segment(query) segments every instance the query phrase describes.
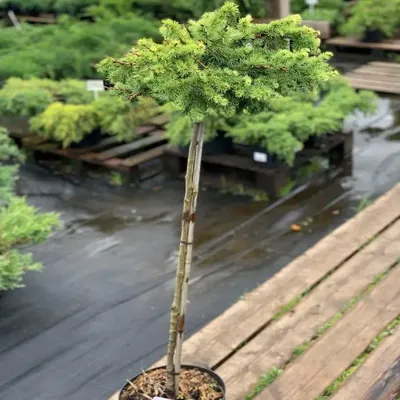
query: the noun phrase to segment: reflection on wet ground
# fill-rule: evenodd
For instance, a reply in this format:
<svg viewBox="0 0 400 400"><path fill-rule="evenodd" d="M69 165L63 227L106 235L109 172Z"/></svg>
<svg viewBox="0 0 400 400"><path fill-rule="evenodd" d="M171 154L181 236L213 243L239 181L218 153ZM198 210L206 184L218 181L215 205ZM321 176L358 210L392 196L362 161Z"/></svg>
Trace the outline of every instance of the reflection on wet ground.
<svg viewBox="0 0 400 400"><path fill-rule="evenodd" d="M47 266L42 273L28 274L27 288L4 294L0 304L0 398L24 400L67 399L103 399L129 378L164 354L167 337L169 307L172 294L179 236L183 183L175 181L157 182L157 191L150 186L121 195L90 181L78 187L38 168L29 167L24 169L20 186L31 202L46 210L62 211L63 226L46 244L34 249L35 257ZM356 213L363 200L375 198L400 180L400 141L396 139L400 133L399 120L400 100L381 97L377 114L369 119L357 114L347 120L346 129L355 128L353 175L346 178L320 179L312 184L299 187L296 194L278 204L269 204L204 188L200 194L194 267L191 283L188 334L192 333L220 313L245 293L264 281L327 233ZM302 228L297 233L291 230L292 223Z"/></svg>

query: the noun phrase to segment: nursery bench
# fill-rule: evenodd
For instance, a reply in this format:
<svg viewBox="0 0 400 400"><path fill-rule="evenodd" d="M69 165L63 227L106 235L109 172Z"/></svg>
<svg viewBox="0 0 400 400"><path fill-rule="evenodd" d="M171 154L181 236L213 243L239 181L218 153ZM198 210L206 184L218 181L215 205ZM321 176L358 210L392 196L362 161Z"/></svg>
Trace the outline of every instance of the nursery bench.
<svg viewBox="0 0 400 400"><path fill-rule="evenodd" d="M184 342L184 362L213 368L221 375L227 385L227 399L242 400L250 394L261 399L282 400L313 400L319 395L343 384L334 400L347 400L398 399L389 395L397 392L399 385L400 319L400 184L331 233L255 290L248 294ZM267 386L257 397L253 390L258 384L258 389ZM109 400L117 400L119 395L115 394ZM164 358L155 365L165 364Z"/></svg>
<svg viewBox="0 0 400 400"><path fill-rule="evenodd" d="M370 62L345 74L345 77L354 89L366 89L384 93L400 94L400 64L389 62Z"/></svg>
<svg viewBox="0 0 400 400"><path fill-rule="evenodd" d="M140 127L136 130L137 137L129 142L121 143L115 136L107 137L103 139L95 145L87 147L70 148L64 149L58 144L32 134L19 132L10 134L14 137L26 148L32 150L35 161L43 154L51 155L65 158L71 160L75 166L76 172L80 172L83 164L99 166L126 174L128 178L127 183L133 181L137 183L161 172L161 162L158 168L151 168L151 173L145 174L145 164L160 159L164 152L167 140L165 136L165 131L162 127L168 120L168 116L161 114L151 119L147 124Z"/></svg>
<svg viewBox="0 0 400 400"><path fill-rule="evenodd" d="M352 37L344 37L340 36L338 37L334 37L326 41L326 44L338 49L342 48L365 49L383 51L400 52L400 39L388 39L381 42L365 42L356 38Z"/></svg>

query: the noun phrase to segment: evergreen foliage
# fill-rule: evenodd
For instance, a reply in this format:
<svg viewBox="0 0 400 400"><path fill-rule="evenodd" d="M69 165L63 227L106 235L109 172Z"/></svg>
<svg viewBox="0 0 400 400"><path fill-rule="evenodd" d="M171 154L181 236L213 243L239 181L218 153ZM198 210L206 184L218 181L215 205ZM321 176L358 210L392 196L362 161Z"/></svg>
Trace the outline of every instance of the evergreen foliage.
<svg viewBox="0 0 400 400"><path fill-rule="evenodd" d="M372 0L358 0L350 10L350 17L340 28L342 34L353 36L362 36L367 29L374 30L379 30L387 36L392 37L395 31L400 25L400 0L386 0L383 2Z"/></svg>
<svg viewBox="0 0 400 400"><path fill-rule="evenodd" d="M293 164L296 152L303 147L303 143L311 136L318 136L339 131L345 118L356 109L368 113L374 112L376 108L377 98L375 94L367 91L363 91L357 94L343 78L336 78L323 85L320 92L316 97L310 96L293 96L274 100L270 110L254 115L244 117L236 124L227 130L235 141L246 144L254 144L261 145L270 153L274 154L289 164Z"/></svg>
<svg viewBox="0 0 400 400"><path fill-rule="evenodd" d="M7 116L24 116L29 117L34 116L44 111L49 105L57 100L62 100L69 104L87 104L93 100L93 95L86 90L85 82L76 80L66 80L58 82L46 79L39 79L35 78L27 80L23 80L19 78L10 78L0 90L0 115Z"/></svg>
<svg viewBox="0 0 400 400"><path fill-rule="evenodd" d="M18 30L13 27L0 28L0 80L4 80L10 77L20 77L25 79L35 77L55 79L72 78L86 79L97 76L95 66L106 54L118 56L126 52L135 41L143 35L158 38L158 21L133 15L129 15L117 18L109 19L95 23L80 21L64 16L60 18L58 24L46 26L30 25L24 24L23 29Z"/></svg>
<svg viewBox="0 0 400 400"><path fill-rule="evenodd" d="M202 121L208 115L225 116L229 117L244 112L258 112L269 106L272 99L298 91L308 91L313 90L335 73L326 62L330 54L320 52L317 32L307 27L301 26L300 16L293 16L267 24L254 24L251 17L240 18L238 6L227 2L224 6L214 12L205 14L197 21L191 21L185 26L171 20L165 20L160 30L164 40L161 45L150 39L141 39L131 51L120 59L108 58L100 62L99 69L111 83L115 84L115 91L125 98L131 101L141 96L151 97L161 105L170 103L194 122ZM292 40L292 52L288 48L288 39Z"/></svg>
<svg viewBox="0 0 400 400"><path fill-rule="evenodd" d="M136 129L148 121L154 116L159 113L159 107L151 100L147 98L142 98L135 105L114 96L104 95L94 102L93 106L97 114L98 121L98 125L102 133L115 136L122 141L126 141L134 139L136 135Z"/></svg>
<svg viewBox="0 0 400 400"><path fill-rule="evenodd" d="M72 143L79 142L87 135L93 132L98 125L98 120L96 111L93 105L74 105L57 102L52 104L43 112L30 120L31 129L40 136L62 143L63 147L67 147Z"/></svg>
<svg viewBox="0 0 400 400"><path fill-rule="evenodd" d="M39 214L35 208L27 204L26 200L22 197L17 197L13 194L14 190L14 186L17 176L18 166L9 164L20 162L22 157L18 149L13 142L8 136L7 132L4 128L0 128L0 291L23 287L22 280L26 271L35 270L40 270L43 265L33 262L31 254L23 253L15 247L23 245L40 243L44 241L58 224L58 215L54 213Z"/></svg>

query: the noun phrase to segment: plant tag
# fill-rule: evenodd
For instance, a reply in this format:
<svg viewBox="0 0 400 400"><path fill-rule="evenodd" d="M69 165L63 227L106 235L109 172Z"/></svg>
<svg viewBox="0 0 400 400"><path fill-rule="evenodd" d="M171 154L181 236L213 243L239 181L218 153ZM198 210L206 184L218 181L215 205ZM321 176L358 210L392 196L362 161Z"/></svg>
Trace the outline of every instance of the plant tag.
<svg viewBox="0 0 400 400"><path fill-rule="evenodd" d="M105 89L103 80L86 80L86 89L89 91L97 92L104 91Z"/></svg>
<svg viewBox="0 0 400 400"><path fill-rule="evenodd" d="M258 152L253 152L253 160L257 162L267 163L268 159L268 155L266 153Z"/></svg>
<svg viewBox="0 0 400 400"><path fill-rule="evenodd" d="M153 400L170 400L170 399L158 397L153 397Z"/></svg>
<svg viewBox="0 0 400 400"><path fill-rule="evenodd" d="M306 0L307 5L312 6L316 6L314 5L318 4L318 0Z"/></svg>

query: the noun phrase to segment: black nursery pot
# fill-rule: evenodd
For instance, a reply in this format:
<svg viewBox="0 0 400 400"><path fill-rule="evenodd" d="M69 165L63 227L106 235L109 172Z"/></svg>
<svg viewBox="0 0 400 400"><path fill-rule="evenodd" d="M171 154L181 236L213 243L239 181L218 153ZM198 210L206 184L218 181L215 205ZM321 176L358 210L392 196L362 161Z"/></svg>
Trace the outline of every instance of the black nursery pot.
<svg viewBox="0 0 400 400"><path fill-rule="evenodd" d="M79 149L84 148L88 148L97 145L103 138L104 140L104 135L102 135L100 130L98 129L97 129L92 132L84 137L80 142L76 143L71 143L70 148Z"/></svg>
<svg viewBox="0 0 400 400"><path fill-rule="evenodd" d="M384 33L378 29L366 29L364 33L363 39L363 42L375 43L383 41L385 37Z"/></svg>
<svg viewBox="0 0 400 400"><path fill-rule="evenodd" d="M233 151L233 143L232 138L228 136L222 131L218 131L216 137L210 141L204 142L203 149L203 155L224 154L231 154ZM188 154L189 150L189 145L185 146L178 146L183 153Z"/></svg>
<svg viewBox="0 0 400 400"><path fill-rule="evenodd" d="M181 365L182 370L183 369L195 369L205 373L211 376L216 382L221 389L223 393L223 398L222 396L221 400L225 400L225 396L226 390L224 382L220 376L213 371L209 369L203 367L191 365ZM122 394L126 388L127 390L130 385L128 381L123 387L119 393L118 400L122 400ZM164 367L159 367L153 368L145 372L148 372L161 369L166 369L166 366L162 366ZM130 382L134 383L134 382L141 374L139 374L130 380Z"/></svg>
<svg viewBox="0 0 400 400"><path fill-rule="evenodd" d="M266 168L275 168L281 165L282 163L279 158L274 155L269 153L266 149L259 145L255 145L235 144L235 149L238 154L252 158L253 162L257 164L258 166Z"/></svg>

